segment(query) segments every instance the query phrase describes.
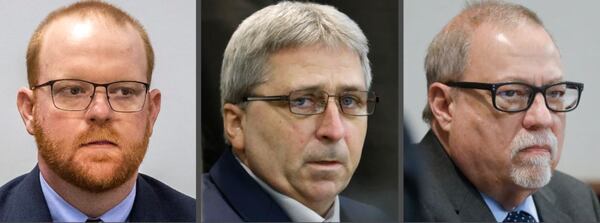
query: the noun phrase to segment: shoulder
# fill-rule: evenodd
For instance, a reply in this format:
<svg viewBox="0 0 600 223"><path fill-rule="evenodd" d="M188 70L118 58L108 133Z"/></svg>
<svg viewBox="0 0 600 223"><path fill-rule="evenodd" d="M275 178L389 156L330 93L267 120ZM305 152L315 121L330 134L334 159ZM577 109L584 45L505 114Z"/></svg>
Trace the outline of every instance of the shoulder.
<svg viewBox="0 0 600 223"><path fill-rule="evenodd" d="M3 215L2 213L6 213L6 211L10 208L11 204L11 201L14 200L15 192L27 174L24 174L12 180L0 187L0 216L4 216Z"/></svg>
<svg viewBox="0 0 600 223"><path fill-rule="evenodd" d="M202 207L202 217L201 221L206 222L242 222L242 219L234 209L226 200L221 193L219 189L210 176L211 175L207 173L203 175L201 191L202 191L202 200L204 205Z"/></svg>
<svg viewBox="0 0 600 223"><path fill-rule="evenodd" d="M385 214L382 210L374 206L364 203L342 196L340 196L340 213L341 221L363 221L367 222L388 221L390 220L390 217Z"/></svg>
<svg viewBox="0 0 600 223"><path fill-rule="evenodd" d="M50 221L51 219L50 214L43 195L39 181L39 172L36 166L30 173L18 177L0 187L0 222L5 221Z"/></svg>
<svg viewBox="0 0 600 223"><path fill-rule="evenodd" d="M558 210L565 215L570 217L574 222L585 221L596 221L600 220L600 205L598 202L597 196L589 186L573 177L559 171L554 171L551 181L544 187L534 194L534 199L539 212L548 212L548 210ZM548 215L552 215L554 213L548 213Z"/></svg>
<svg viewBox="0 0 600 223"><path fill-rule="evenodd" d="M171 217L165 220L174 221L172 220L195 221L196 213L196 201L192 198L149 176L140 173L139 175L136 195L136 204L144 207L142 211L147 212L155 211Z"/></svg>
<svg viewBox="0 0 600 223"><path fill-rule="evenodd" d="M569 197L589 196L592 191L588 185L577 179L560 171L554 171L553 175L550 182L548 184L544 189L550 190L554 192L562 198L563 194Z"/></svg>

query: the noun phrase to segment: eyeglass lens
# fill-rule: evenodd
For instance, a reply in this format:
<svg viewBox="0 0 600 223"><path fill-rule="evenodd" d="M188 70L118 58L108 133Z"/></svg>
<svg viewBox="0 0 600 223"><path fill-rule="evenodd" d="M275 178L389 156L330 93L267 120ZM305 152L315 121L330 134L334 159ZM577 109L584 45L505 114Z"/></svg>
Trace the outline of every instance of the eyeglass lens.
<svg viewBox="0 0 600 223"><path fill-rule="evenodd" d="M518 84L508 84L500 86L496 89L495 104L499 109L506 111L517 111L525 109L532 103L535 92L530 86L523 84ZM579 94L579 90L576 86L563 83L562 84L554 85L547 88L543 92L546 103L549 108L556 111L568 111L572 109L577 105Z"/></svg>
<svg viewBox="0 0 600 223"><path fill-rule="evenodd" d="M65 110L85 110L89 105L95 92L95 86L92 84L87 82L75 80L61 80L53 83L52 88L52 94L54 103L57 108ZM107 86L107 91L108 101L112 109L116 111L129 112L141 110L145 101L146 86L144 84L136 82L116 82Z"/></svg>
<svg viewBox="0 0 600 223"><path fill-rule="evenodd" d="M338 95L329 95L323 91L300 90L290 93L289 100L289 104L291 112L297 114L315 114L322 113L327 106L329 97L336 97L342 112L351 115L368 115L374 112L376 101L376 97L373 92L361 91L351 91L343 92Z"/></svg>

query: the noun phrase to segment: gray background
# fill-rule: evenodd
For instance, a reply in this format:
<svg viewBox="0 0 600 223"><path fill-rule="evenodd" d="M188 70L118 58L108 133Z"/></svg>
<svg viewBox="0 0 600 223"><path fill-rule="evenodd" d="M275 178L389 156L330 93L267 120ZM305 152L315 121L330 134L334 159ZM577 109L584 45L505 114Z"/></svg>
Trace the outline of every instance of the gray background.
<svg viewBox="0 0 600 223"><path fill-rule="evenodd" d="M116 5L137 19L145 26L155 51L155 66L151 88L161 89L162 95L162 107L156 123L147 154L139 171L151 176L192 197L196 197L196 85L196 2L192 0L173 0L169 1L153 0L112 0L107 2ZM75 1L32 1L0 0L0 83L0 186L18 176L27 173L37 164L37 150L34 138L27 133L16 106L16 94L19 87L27 86L25 58L28 41L37 26L49 12Z"/></svg>
<svg viewBox="0 0 600 223"><path fill-rule="evenodd" d="M536 12L554 38L561 51L564 70L566 80L583 82L585 86L579 107L574 111L567 113L567 119L566 138L564 148L558 169L568 173L587 182L600 182L600 149L596 140L600 137L600 133L596 130L600 121L597 116L600 112L600 89L599 85L600 77L598 72L600 45L600 25L599 1L565 1L551 0L549 1L511 1L525 6ZM426 103L426 80L423 65L427 47L433 38L451 18L457 14L465 6L465 1L404 0L404 38L403 67L404 89L404 121L412 131L413 141L420 141L429 127L421 119L421 113Z"/></svg>

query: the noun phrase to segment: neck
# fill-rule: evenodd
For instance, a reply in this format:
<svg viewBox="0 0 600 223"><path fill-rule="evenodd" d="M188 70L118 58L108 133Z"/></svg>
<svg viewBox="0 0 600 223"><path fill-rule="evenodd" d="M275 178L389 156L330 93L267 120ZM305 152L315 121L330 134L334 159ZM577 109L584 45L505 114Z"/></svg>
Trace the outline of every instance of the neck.
<svg viewBox="0 0 600 223"><path fill-rule="evenodd" d="M245 171L253 178L258 182L260 186L264 188L267 191L274 191L283 195L291 198L299 202L305 206L319 214L320 216L324 217L327 213L333 206L336 196L333 196L332 198L315 201L310 201L304 198L297 193L289 194L284 193L276 190L274 186L269 184L262 178L258 176L255 172L250 169L245 155L239 153L233 150L234 157L239 161Z"/></svg>
<svg viewBox="0 0 600 223"><path fill-rule="evenodd" d="M318 204L309 204L305 203L306 206L311 209L317 213L322 217L325 218L326 216L326 215L331 208L333 208L333 201L329 202L322 202Z"/></svg>
<svg viewBox="0 0 600 223"><path fill-rule="evenodd" d="M40 158L38 164L43 178L54 191L63 199L71 205L89 217L95 218L99 217L117 205L126 198L133 188L138 174L134 175L122 185L107 191L98 193L85 190L70 183L64 180L48 167L44 160Z"/></svg>
<svg viewBox="0 0 600 223"><path fill-rule="evenodd" d="M527 190L523 189L513 190L501 190L495 189L497 190L487 190L489 191L479 190L494 199L497 202L507 211L512 211L520 204L524 202L526 198L532 194L536 190L530 190L532 189Z"/></svg>

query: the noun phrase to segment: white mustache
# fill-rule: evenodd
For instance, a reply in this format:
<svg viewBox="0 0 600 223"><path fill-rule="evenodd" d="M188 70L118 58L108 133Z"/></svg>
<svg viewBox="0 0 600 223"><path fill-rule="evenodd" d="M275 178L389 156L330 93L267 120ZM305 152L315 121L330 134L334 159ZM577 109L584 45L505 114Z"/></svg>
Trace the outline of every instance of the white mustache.
<svg viewBox="0 0 600 223"><path fill-rule="evenodd" d="M552 155L552 160L555 160L557 156L558 142L557 138L554 134L550 129L541 130L530 132L526 131L518 134L513 140L511 144L511 159L515 157L518 152L529 147L534 146L546 146L550 147L551 157Z"/></svg>

